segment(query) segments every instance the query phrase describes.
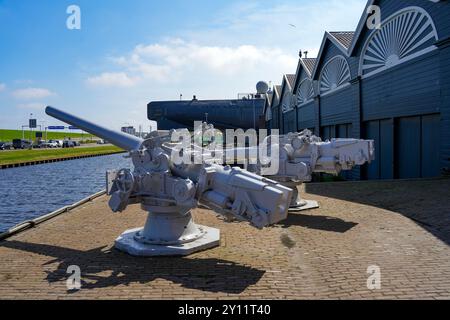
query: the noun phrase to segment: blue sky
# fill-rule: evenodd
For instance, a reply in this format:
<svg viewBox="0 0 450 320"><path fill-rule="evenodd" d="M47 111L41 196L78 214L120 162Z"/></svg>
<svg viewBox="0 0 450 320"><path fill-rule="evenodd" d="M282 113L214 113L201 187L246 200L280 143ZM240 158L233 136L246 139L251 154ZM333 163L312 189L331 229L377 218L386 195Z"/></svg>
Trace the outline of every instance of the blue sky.
<svg viewBox="0 0 450 320"><path fill-rule="evenodd" d="M157 1L139 0L0 0L0 128L19 128L32 112L45 125L59 124L44 115L44 106L49 104L87 117L114 128L127 124L148 128L150 124L146 117L146 104L153 100L178 99L180 94L189 99L195 94L200 98L235 98L239 92L253 92L256 81L263 80L279 83L283 73L295 73L299 49L309 50L311 57L317 54L325 30L332 31L354 30L365 5L366 0L317 0L313 1L293 0L280 1L186 0ZM74 4L81 8L81 30L67 30L67 7Z"/></svg>

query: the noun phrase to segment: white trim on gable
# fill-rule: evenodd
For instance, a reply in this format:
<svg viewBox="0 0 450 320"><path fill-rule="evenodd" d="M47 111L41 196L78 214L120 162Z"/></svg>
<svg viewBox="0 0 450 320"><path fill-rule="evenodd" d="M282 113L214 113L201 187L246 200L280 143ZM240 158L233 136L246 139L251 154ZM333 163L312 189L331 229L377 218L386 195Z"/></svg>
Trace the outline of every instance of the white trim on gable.
<svg viewBox="0 0 450 320"><path fill-rule="evenodd" d="M305 77L299 84L297 88L297 94L295 95L296 99L296 106L297 108L306 104L309 103L314 100L315 93L313 81L308 77ZM306 100L305 100L301 103L299 103L299 95L301 91L299 91L300 87L306 82L310 82L310 94L312 90L312 95L308 95Z"/></svg>
<svg viewBox="0 0 450 320"><path fill-rule="evenodd" d="M331 41L343 54L343 55L348 56L348 50L333 36L328 32L325 32L319 52L317 59L317 61L313 71L311 75L312 80L316 77L318 70L319 65L323 54L327 40Z"/></svg>
<svg viewBox="0 0 450 320"><path fill-rule="evenodd" d="M318 93L323 96L331 91L334 91L346 84L351 80L351 74L349 65L347 60L345 56L339 55L333 57L326 62L323 66L321 70L318 82ZM337 61L337 59L341 61L335 66L336 68L335 70L331 69L327 69L331 64ZM330 89L324 91L323 87L327 87Z"/></svg>
<svg viewBox="0 0 450 320"><path fill-rule="evenodd" d="M295 85L296 84L301 82L306 78L312 79L311 78L311 73L305 64L302 58L299 61L299 63L297 69L294 86L293 90L293 94L296 95L299 85ZM306 77L300 78L302 68L305 72Z"/></svg>
<svg viewBox="0 0 450 320"><path fill-rule="evenodd" d="M434 38L436 42L438 39L438 34L433 20L427 11L420 7L412 6L401 9L384 20L381 25L381 29L374 30L367 39L361 52L358 73L363 79L374 75L406 62L437 49L436 45L432 45L417 52L410 54L408 52L413 51L414 47L419 48ZM378 34L383 34L381 38L390 43L393 41L399 41L401 36L400 46L379 47L387 44L378 41L373 41ZM392 27L386 27L397 18L401 19L401 23L395 23L398 28L394 33ZM397 52L398 47L406 47L406 50L398 50L404 55L403 57ZM364 74L364 71L370 69L375 69L368 73ZM431 26L431 31L426 34L425 33ZM373 63L366 63L366 61L372 61ZM387 39L390 35L393 39ZM370 55L365 54L369 51ZM392 56L395 60L390 59ZM368 47L372 44L372 47Z"/></svg>
<svg viewBox="0 0 450 320"><path fill-rule="evenodd" d="M370 6L375 5L373 4L377 1L375 0L368 0L368 1L361 17L356 30L354 37L350 46L348 50L348 56L352 56L356 47L356 45L360 37L362 32L366 26L369 13L367 12ZM429 1L435 3L441 2L443 0L426 0L424 1Z"/></svg>

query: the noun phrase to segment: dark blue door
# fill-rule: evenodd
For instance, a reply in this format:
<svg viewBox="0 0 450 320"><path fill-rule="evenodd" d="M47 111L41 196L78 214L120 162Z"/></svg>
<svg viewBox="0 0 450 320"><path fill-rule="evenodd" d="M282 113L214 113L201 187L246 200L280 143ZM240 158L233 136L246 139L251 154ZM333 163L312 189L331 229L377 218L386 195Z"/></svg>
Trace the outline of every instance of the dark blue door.
<svg viewBox="0 0 450 320"><path fill-rule="evenodd" d="M340 138L348 138L348 125L338 125L337 128L337 137Z"/></svg>
<svg viewBox="0 0 450 320"><path fill-rule="evenodd" d="M421 117L409 117L407 118L402 118L398 119L397 138L397 154L398 160L397 164L398 172L398 178L402 179L413 178L417 178L421 176L421 146L422 142L421 135Z"/></svg>
<svg viewBox="0 0 450 320"><path fill-rule="evenodd" d="M366 175L367 179L372 180L380 178L380 167L379 163L380 159L380 130L379 121L371 121L366 123L365 128L365 138L367 139L374 140L375 154L375 159L370 165L366 165Z"/></svg>
<svg viewBox="0 0 450 320"><path fill-rule="evenodd" d="M440 115L431 115L427 116L423 116L422 119L422 167L421 165L422 173L422 177L427 178L440 176L440 122L441 118Z"/></svg>
<svg viewBox="0 0 450 320"><path fill-rule="evenodd" d="M379 161L380 169L380 179L394 179L394 122L392 118L387 120L380 120L380 126Z"/></svg>

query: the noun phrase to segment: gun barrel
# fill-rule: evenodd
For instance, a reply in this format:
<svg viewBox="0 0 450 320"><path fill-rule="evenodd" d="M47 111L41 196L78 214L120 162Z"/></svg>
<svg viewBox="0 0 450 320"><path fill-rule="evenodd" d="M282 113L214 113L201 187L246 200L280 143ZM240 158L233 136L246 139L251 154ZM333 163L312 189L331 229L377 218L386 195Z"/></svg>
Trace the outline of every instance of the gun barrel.
<svg viewBox="0 0 450 320"><path fill-rule="evenodd" d="M47 115L51 116L57 119L81 129L98 137L108 141L114 145L129 151L139 149L144 140L122 132L112 130L93 123L50 106L48 106L45 111Z"/></svg>

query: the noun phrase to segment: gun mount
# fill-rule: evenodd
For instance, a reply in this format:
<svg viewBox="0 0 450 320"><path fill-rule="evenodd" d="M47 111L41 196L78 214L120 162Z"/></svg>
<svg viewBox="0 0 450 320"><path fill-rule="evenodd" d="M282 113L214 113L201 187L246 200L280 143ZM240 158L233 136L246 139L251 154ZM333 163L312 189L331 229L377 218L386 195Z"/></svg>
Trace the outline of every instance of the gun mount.
<svg viewBox="0 0 450 320"><path fill-rule="evenodd" d="M108 129L52 107L46 107L46 114L109 141L113 144L128 151L134 166L134 170L124 169L107 172L107 191L110 196L109 205L113 212L122 212L131 204L140 203L143 209L149 213L145 227L126 231L116 240L115 245L117 249L139 256L186 255L196 251L207 249L219 245L220 233L217 229L196 225L192 219L191 210L201 204L213 209L227 220L247 221L256 228L263 228L284 220L287 216L289 204L292 197L292 190L276 182L241 169L213 164L174 164L171 155L178 145L170 140L173 132L154 132L145 140Z"/></svg>
<svg viewBox="0 0 450 320"><path fill-rule="evenodd" d="M316 201L306 201L301 199L297 187L305 182L312 181L312 173L325 173L337 175L344 171L352 170L356 166L371 162L375 159L374 140L346 139L331 139L331 141L322 141L320 137L314 136L310 130L305 130L299 133L290 133L286 135L278 137L279 145L279 169L277 174L267 173L267 165L258 164L257 166L250 170L256 173L270 178L288 187L293 189L294 193L289 209L297 211L316 208L320 207ZM266 144L271 144L273 139L270 135L264 142Z"/></svg>

